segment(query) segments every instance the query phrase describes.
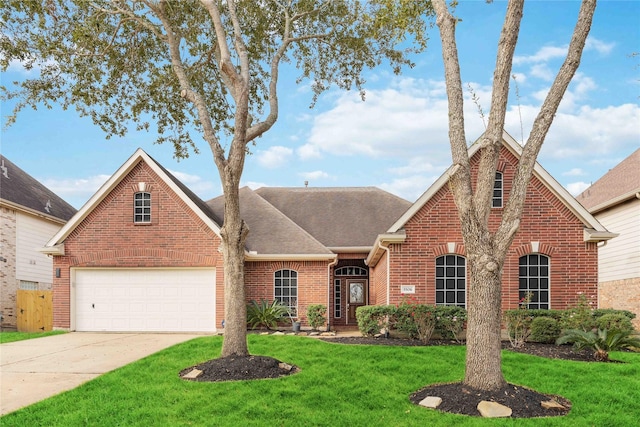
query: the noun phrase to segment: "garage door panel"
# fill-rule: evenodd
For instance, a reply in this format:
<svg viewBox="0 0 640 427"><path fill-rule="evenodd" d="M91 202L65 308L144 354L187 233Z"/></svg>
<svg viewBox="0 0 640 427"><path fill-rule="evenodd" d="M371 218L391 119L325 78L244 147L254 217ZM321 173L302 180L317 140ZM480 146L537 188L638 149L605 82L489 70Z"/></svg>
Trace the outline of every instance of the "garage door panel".
<svg viewBox="0 0 640 427"><path fill-rule="evenodd" d="M215 269L181 269L177 270L123 269L104 270L100 269L78 269L75 274L76 331L106 331L129 332L147 331L162 332L215 332Z"/></svg>

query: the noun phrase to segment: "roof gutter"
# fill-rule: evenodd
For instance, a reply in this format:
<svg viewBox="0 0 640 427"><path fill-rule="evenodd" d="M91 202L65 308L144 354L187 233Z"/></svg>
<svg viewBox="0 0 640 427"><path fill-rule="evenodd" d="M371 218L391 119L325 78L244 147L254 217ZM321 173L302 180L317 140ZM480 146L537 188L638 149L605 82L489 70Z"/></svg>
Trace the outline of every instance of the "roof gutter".
<svg viewBox="0 0 640 427"><path fill-rule="evenodd" d="M588 209L591 214L595 214L612 207L621 203L625 202L634 198L640 199L640 193L639 189L635 189L605 202L594 206Z"/></svg>
<svg viewBox="0 0 640 427"><path fill-rule="evenodd" d="M370 267L375 267L382 255L381 250L386 250L390 244L398 244L403 243L406 239L406 234L405 230L401 230L395 233L383 234L378 236L375 242L374 247L370 252L364 263Z"/></svg>
<svg viewBox="0 0 640 427"><path fill-rule="evenodd" d="M68 221L49 214L44 213L35 209L31 208L15 203L3 198L0 198L0 204L6 205L7 207L33 215L37 217L45 219L58 224L63 225Z"/></svg>
<svg viewBox="0 0 640 427"><path fill-rule="evenodd" d="M245 252L245 261L316 261L337 260L337 256L335 253L319 254L259 254L254 251Z"/></svg>
<svg viewBox="0 0 640 427"><path fill-rule="evenodd" d="M620 235L619 234L606 231L600 231L592 229L586 228L584 230L584 242L593 242L597 243L604 242L605 246L607 241Z"/></svg>
<svg viewBox="0 0 640 427"><path fill-rule="evenodd" d="M55 256L64 256L65 254L64 243L62 243L52 246L48 246L40 248L37 248L36 251L42 253L46 255Z"/></svg>

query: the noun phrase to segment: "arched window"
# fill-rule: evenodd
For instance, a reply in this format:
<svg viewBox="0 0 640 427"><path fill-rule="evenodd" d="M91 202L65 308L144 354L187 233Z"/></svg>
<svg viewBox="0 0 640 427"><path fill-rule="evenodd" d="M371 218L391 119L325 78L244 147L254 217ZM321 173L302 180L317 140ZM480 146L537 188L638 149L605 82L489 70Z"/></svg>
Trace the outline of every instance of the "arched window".
<svg viewBox="0 0 640 427"><path fill-rule="evenodd" d="M463 256L455 255L446 255L436 258L436 305L460 306L465 308L466 304L466 260Z"/></svg>
<svg viewBox="0 0 640 427"><path fill-rule="evenodd" d="M493 189L492 206L494 208L503 208L503 176L502 172L496 171L494 185Z"/></svg>
<svg viewBox="0 0 640 427"><path fill-rule="evenodd" d="M134 195L134 223L151 223L151 194L147 192L136 192Z"/></svg>
<svg viewBox="0 0 640 427"><path fill-rule="evenodd" d="M286 269L275 271L274 278L274 298L289 309L292 316L297 316L298 287L297 280L297 271Z"/></svg>
<svg viewBox="0 0 640 427"><path fill-rule="evenodd" d="M335 276L366 276L368 273L366 269L361 267L355 266L347 266L336 269L334 273Z"/></svg>
<svg viewBox="0 0 640 427"><path fill-rule="evenodd" d="M519 258L519 298L522 303L526 303L529 309L550 309L550 268L549 257L541 254L528 254Z"/></svg>

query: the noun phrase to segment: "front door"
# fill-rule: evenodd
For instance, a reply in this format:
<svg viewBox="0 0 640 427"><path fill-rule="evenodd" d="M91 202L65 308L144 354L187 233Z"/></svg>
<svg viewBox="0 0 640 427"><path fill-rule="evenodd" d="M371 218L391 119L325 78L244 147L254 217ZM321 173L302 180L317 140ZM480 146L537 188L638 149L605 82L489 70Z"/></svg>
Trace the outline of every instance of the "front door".
<svg viewBox="0 0 640 427"><path fill-rule="evenodd" d="M347 306L348 310L347 324L353 324L357 323L356 316L356 309L359 307L367 304L367 280L357 279L359 280L348 280L348 302Z"/></svg>

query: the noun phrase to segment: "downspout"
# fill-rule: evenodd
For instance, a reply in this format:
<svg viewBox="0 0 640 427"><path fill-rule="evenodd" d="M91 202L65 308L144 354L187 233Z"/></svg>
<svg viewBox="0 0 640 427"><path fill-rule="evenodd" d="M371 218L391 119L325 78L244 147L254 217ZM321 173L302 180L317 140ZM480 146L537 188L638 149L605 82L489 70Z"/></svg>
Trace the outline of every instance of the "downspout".
<svg viewBox="0 0 640 427"><path fill-rule="evenodd" d="M327 307L327 326L326 331L329 332L330 330L330 320L332 315L330 311L331 294L332 286L333 286L331 278L331 268L336 265L338 261L337 254L336 257L332 262L328 264L327 269L328 284Z"/></svg>
<svg viewBox="0 0 640 427"><path fill-rule="evenodd" d="M390 252L389 248L382 245L381 241L378 242L378 247L386 252L387 257L386 274L386 305L390 305Z"/></svg>

